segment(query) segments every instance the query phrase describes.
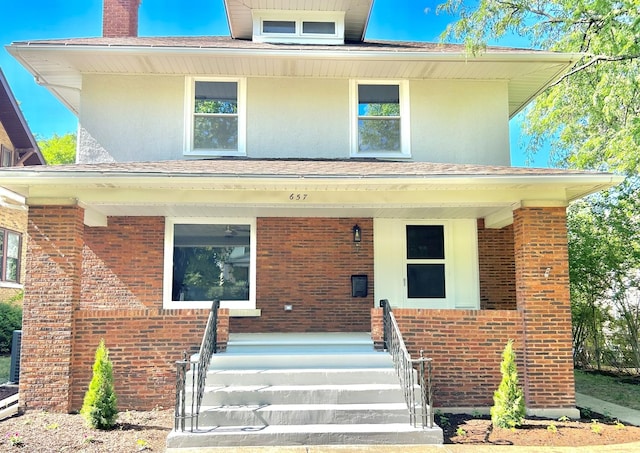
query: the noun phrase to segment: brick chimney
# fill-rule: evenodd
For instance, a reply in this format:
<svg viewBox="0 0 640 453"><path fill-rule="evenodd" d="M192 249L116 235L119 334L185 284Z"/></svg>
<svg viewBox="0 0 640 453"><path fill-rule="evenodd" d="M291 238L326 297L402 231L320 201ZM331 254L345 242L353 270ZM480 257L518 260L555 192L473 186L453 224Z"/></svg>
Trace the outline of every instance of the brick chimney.
<svg viewBox="0 0 640 453"><path fill-rule="evenodd" d="M138 11L141 0L103 0L103 37L134 37L138 35Z"/></svg>

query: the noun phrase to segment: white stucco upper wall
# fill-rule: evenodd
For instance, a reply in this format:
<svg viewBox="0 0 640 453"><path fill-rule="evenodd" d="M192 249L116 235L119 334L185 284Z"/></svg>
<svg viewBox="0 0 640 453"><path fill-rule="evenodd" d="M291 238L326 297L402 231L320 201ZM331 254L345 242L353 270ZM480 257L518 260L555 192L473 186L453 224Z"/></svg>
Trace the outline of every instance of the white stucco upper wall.
<svg viewBox="0 0 640 453"><path fill-rule="evenodd" d="M84 75L80 113L78 161L82 163L113 161L144 161L182 159L184 146L185 79L181 76L150 76ZM279 78L247 78L247 156L253 158L350 158L350 128L349 79ZM494 165L509 165L508 98L507 83L500 81L412 80L409 84L411 130L411 159L418 161L464 163Z"/></svg>

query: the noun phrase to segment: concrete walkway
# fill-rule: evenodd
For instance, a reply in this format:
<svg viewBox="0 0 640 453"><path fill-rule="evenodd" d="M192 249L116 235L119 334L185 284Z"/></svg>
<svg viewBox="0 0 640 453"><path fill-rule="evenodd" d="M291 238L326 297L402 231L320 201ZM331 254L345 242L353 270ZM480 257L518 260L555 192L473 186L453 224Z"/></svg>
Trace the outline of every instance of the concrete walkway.
<svg viewBox="0 0 640 453"><path fill-rule="evenodd" d="M640 411L628 408L622 406L597 399L587 395L576 393L576 405L583 408L588 408L600 414L602 414L618 420L622 423L640 426Z"/></svg>
<svg viewBox="0 0 640 453"><path fill-rule="evenodd" d="M635 453L640 452L640 442L624 444L580 447L544 447L538 446L522 447L494 445L439 445L435 446L421 445L368 445L334 446L244 447L215 447L192 449L167 449L165 453L361 453L491 453L495 452L512 453L537 452L548 453ZM618 420L623 423L640 426L640 411L631 409L581 394L576 394L576 402L577 406L590 409L594 411Z"/></svg>

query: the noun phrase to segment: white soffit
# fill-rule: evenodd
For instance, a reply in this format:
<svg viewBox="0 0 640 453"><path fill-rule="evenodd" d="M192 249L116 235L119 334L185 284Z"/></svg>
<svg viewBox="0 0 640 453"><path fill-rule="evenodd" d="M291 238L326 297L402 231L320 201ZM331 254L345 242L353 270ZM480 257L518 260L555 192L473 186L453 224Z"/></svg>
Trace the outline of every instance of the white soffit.
<svg viewBox="0 0 640 453"><path fill-rule="evenodd" d="M314 49L310 46L296 46L264 48L242 47L197 47L70 45L19 43L7 47L8 51L33 74L37 82L47 88L77 115L79 110L83 74L162 75L173 76L198 75L239 77L281 77L358 78L484 80L499 80L508 82L510 116L514 116L538 94L563 74L579 56L575 55L530 51L489 51L478 57L469 57L462 52L367 50L358 50L354 45L345 49L336 45L329 49Z"/></svg>

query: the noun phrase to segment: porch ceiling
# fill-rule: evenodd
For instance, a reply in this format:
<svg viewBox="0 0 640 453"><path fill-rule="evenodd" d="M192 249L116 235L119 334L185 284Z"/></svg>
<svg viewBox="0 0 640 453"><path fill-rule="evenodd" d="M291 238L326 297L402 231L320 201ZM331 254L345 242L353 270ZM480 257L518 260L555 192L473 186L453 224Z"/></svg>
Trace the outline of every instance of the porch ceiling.
<svg viewBox="0 0 640 453"><path fill-rule="evenodd" d="M108 216L227 217L271 217L275 216L409 218L483 218L497 228L510 223L512 211L521 206L565 206L573 200L617 184L622 178L606 173L593 173L548 169L533 169L398 162L248 160L183 161L147 163L123 163L46 167L32 170L8 169L0 172L4 187L25 197L28 205L80 205L87 211L85 222L89 225L103 225Z"/></svg>

